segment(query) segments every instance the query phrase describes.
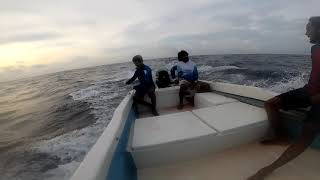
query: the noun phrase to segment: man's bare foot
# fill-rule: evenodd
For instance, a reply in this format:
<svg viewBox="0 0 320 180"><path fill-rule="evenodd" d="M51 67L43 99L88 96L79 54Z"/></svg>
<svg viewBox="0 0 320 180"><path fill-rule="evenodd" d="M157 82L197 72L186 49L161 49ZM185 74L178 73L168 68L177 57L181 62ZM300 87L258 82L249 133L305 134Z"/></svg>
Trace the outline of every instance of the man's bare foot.
<svg viewBox="0 0 320 180"><path fill-rule="evenodd" d="M182 110L184 106L183 104L179 104L177 107L178 110Z"/></svg>
<svg viewBox="0 0 320 180"><path fill-rule="evenodd" d="M282 136L280 137L266 138L260 141L261 144L264 145L277 145L286 146L290 144L290 138L287 136Z"/></svg>
<svg viewBox="0 0 320 180"><path fill-rule="evenodd" d="M266 168L263 168L260 170L255 174L247 179L248 180L262 180L268 175L273 172L272 171L272 169L271 171L268 167L264 167Z"/></svg>
<svg viewBox="0 0 320 180"><path fill-rule="evenodd" d="M159 116L159 114L156 109L152 109L152 114L155 116Z"/></svg>
<svg viewBox="0 0 320 180"><path fill-rule="evenodd" d="M195 106L194 101L194 96L190 96L192 97L186 97L186 99L190 104L193 108Z"/></svg>

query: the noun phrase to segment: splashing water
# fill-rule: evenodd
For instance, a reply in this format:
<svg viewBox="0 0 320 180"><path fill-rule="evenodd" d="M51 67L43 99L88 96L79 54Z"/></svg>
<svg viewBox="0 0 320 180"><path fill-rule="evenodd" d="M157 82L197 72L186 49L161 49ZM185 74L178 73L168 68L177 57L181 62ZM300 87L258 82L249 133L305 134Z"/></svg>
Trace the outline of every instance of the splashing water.
<svg viewBox="0 0 320 180"><path fill-rule="evenodd" d="M62 72L38 77L27 80L1 83L0 90L0 142L0 169L1 179L11 180L16 179L30 179L34 180L41 179L69 179L84 157L98 138L110 121L114 110L132 87L125 85L125 81L133 75L135 67L130 63L124 63ZM193 61L198 65L199 79L260 87L277 92L282 92L301 87L307 82L310 71L310 62L305 60L310 56L272 55L217 55L215 56L193 56ZM177 61L174 57L144 61L155 71L164 67L169 70Z"/></svg>

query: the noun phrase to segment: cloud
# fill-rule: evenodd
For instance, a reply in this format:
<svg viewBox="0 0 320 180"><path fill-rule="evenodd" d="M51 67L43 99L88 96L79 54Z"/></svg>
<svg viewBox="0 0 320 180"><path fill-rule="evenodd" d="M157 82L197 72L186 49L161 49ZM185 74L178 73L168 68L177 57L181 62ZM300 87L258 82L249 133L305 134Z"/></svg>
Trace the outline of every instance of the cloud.
<svg viewBox="0 0 320 180"><path fill-rule="evenodd" d="M37 55L39 60L33 63L35 67L30 69L36 74L95 65L127 61L135 54L141 54L146 58L175 56L180 49L186 49L194 55L205 54L254 53L279 53L308 54L310 46L307 39L304 35L305 25L310 16L319 15L320 0L309 0L305 2L298 0L271 0L267 1L245 0L196 0L192 1L170 0L136 0L132 1L120 0L116 1L106 0L70 0L66 1L60 0L55 1L47 0L22 1L18 0L2 0L0 10L0 48L16 44L30 44L30 51ZM23 65L30 64L27 55L12 62L24 61Z"/></svg>
<svg viewBox="0 0 320 180"><path fill-rule="evenodd" d="M32 65L32 68L38 68L36 69L48 67L48 65L44 64L35 64L37 65Z"/></svg>
<svg viewBox="0 0 320 180"><path fill-rule="evenodd" d="M129 51L128 47L141 46L149 47L153 44L161 44L161 47L174 47L178 48L185 47L193 50L197 54L203 53L207 54L220 53L232 53L236 52L251 53L308 53L308 47L307 40L304 36L305 25L309 17L317 13L317 5L320 5L318 1L311 1L307 3L301 3L301 1L276 1L258 2L251 0L243 0L239 1L223 1L205 4L205 6L197 6L193 8L182 11L178 8L174 13L170 11L159 18L152 19L133 24L127 27L121 34L124 43L123 50ZM154 46L152 47L159 48L160 46Z"/></svg>
<svg viewBox="0 0 320 180"><path fill-rule="evenodd" d="M47 32L43 32L41 33L35 33L21 34L17 34L12 36L4 37L0 37L0 45L8 44L12 43L23 42L31 42L47 40L51 39L55 39L61 36L57 33Z"/></svg>

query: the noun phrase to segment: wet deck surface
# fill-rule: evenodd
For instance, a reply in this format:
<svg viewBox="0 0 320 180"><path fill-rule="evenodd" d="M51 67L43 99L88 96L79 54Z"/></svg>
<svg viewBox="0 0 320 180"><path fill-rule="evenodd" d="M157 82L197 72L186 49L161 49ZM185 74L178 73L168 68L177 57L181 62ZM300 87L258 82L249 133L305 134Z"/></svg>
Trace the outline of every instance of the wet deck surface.
<svg viewBox="0 0 320 180"><path fill-rule="evenodd" d="M279 155L287 148L284 146L263 146L256 143L245 145L218 153L210 154L207 156L200 159L184 162L155 168L139 169L138 174L139 180L246 180L251 175L261 168L269 164L279 157ZM309 149L294 160L270 174L265 180L320 180L320 150Z"/></svg>

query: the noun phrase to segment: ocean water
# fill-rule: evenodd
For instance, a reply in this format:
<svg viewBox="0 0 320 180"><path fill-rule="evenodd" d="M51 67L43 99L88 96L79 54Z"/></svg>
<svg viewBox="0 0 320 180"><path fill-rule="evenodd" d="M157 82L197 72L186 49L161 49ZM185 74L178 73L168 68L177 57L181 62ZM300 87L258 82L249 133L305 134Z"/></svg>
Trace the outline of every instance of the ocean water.
<svg viewBox="0 0 320 180"><path fill-rule="evenodd" d="M62 72L9 82L0 83L0 180L7 180L19 179L30 180L57 179L61 180L69 179L111 119L115 109L122 99L133 86L125 86L125 81L134 74L134 65L129 62L118 64L108 65L69 71ZM252 55L216 55L194 56L190 58L198 65L200 79L220 82L224 82L259 87L280 93L303 86L308 80L311 68L311 60L309 55ZM177 58L164 58L145 61L154 71L161 68L170 68L177 62Z"/></svg>

